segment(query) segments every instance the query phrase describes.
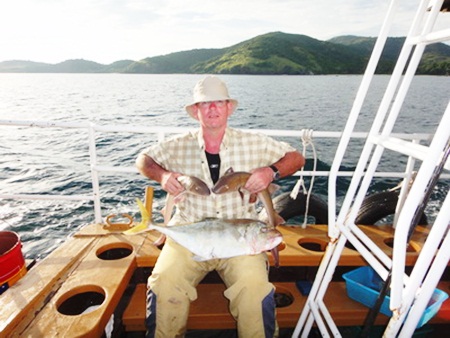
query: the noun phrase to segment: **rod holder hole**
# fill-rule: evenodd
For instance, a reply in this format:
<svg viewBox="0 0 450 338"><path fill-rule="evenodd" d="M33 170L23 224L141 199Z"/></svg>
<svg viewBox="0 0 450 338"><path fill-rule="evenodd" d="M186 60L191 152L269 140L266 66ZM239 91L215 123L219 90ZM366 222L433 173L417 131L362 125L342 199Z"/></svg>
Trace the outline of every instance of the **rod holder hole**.
<svg viewBox="0 0 450 338"><path fill-rule="evenodd" d="M294 301L294 296L286 289L278 287L276 290L274 295L276 307L279 308L287 307L291 305Z"/></svg>
<svg viewBox="0 0 450 338"><path fill-rule="evenodd" d="M303 248L310 251L319 252L324 252L328 243L328 242L325 241L320 239L314 238L302 238L298 240L298 244Z"/></svg>
<svg viewBox="0 0 450 338"><path fill-rule="evenodd" d="M384 244L391 248L393 248L394 242L393 244L394 240L393 236L388 238L386 238L383 240ZM410 242L407 248L406 252L415 252L420 251L416 248L415 244Z"/></svg>
<svg viewBox="0 0 450 338"><path fill-rule="evenodd" d="M99 248L96 252L96 256L100 259L105 260L118 260L127 257L132 254L133 250L133 248L130 244L122 242L118 242L120 243L114 243L108 244Z"/></svg>
<svg viewBox="0 0 450 338"><path fill-rule="evenodd" d="M92 312L89 310L95 309L95 307L99 306L104 302L105 298L105 291L101 287L94 285L86 285L75 288L69 291L60 297L56 303L56 306L59 313L70 316L80 315L85 313Z"/></svg>

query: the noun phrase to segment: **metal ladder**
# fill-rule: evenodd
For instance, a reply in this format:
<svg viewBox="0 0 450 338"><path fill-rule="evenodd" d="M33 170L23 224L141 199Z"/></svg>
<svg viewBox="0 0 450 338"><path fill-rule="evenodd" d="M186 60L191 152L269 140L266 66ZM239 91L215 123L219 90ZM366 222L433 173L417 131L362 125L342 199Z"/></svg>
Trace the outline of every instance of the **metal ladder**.
<svg viewBox="0 0 450 338"><path fill-rule="evenodd" d="M440 243L444 249L450 245L450 193L447 194L417 261L410 275L405 274L405 258L407 246L407 235L415 212L419 205L436 166L442 157L445 146L450 139L450 102L442 116L441 120L429 145L427 146L392 137L393 128L425 48L429 44L450 40L450 28L438 31L433 30L444 0L421 0L409 31L359 159L357 166L339 213L336 220L336 174L339 169L373 77L399 4L398 0L392 0L356 97L335 156L329 179L329 235L331 239L326 250L307 301L294 330L293 337L307 337L315 322L323 337L341 336L323 300L346 242L349 241L384 281L391 270L390 307L394 313L383 336L387 337L411 337L430 298L450 258L450 250L438 250ZM385 148L408 156L406 173L411 173L416 159L422 161L413 184L409 189L410 174L406 174L400 195L395 221L395 233L392 259L388 256L358 228L354 222ZM446 161L445 169L450 170L450 161Z"/></svg>

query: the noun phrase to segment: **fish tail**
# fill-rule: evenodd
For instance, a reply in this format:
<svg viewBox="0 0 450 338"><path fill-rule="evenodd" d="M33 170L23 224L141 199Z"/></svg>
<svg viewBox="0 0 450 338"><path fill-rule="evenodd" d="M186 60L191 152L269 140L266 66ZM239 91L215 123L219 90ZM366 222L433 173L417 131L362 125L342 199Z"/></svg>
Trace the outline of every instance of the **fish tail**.
<svg viewBox="0 0 450 338"><path fill-rule="evenodd" d="M142 232L144 232L148 230L148 224L150 220L150 216L142 201L138 198L136 198L136 201L138 205L141 215L141 222L138 224L127 230L123 232L126 235L133 235L138 234Z"/></svg>
<svg viewBox="0 0 450 338"><path fill-rule="evenodd" d="M141 219L143 223L148 223L150 219L149 213L145 207L143 202L138 198L136 198L136 201L138 205L141 215Z"/></svg>
<svg viewBox="0 0 450 338"><path fill-rule="evenodd" d="M274 211L275 222L275 226L282 225L280 224L285 224L286 222L283 217L276 212Z"/></svg>
<svg viewBox="0 0 450 338"><path fill-rule="evenodd" d="M242 201L244 201L244 194L242 190L241 189L240 187L238 190L238 192L240 196Z"/></svg>
<svg viewBox="0 0 450 338"><path fill-rule="evenodd" d="M278 248L276 245L272 250L271 248L271 253L274 259L274 266L277 268L279 268L280 264L279 259L279 255Z"/></svg>
<svg viewBox="0 0 450 338"><path fill-rule="evenodd" d="M160 237L153 242L153 245L158 246L159 246L165 243L166 237L164 234L161 234Z"/></svg>

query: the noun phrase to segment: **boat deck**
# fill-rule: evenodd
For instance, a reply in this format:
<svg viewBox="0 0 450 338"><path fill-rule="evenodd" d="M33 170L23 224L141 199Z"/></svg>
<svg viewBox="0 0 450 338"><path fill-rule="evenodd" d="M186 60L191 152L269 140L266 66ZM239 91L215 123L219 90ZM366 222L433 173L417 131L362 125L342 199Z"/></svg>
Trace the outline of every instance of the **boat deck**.
<svg viewBox="0 0 450 338"><path fill-rule="evenodd" d="M126 237L119 231L107 229L101 224L92 224L83 228L64 244L30 270L26 276L2 295L1 301L9 306L0 306L0 336L73 336L75 331L80 336L101 336L104 328L113 313L120 316L125 332L144 331L145 305L145 280L161 251L151 243L159 236L155 231ZM304 229L299 226L279 226L285 240L280 246L280 269L272 268L271 277L276 287L280 305L277 310L277 317L280 328L294 328L307 297L299 291L296 282L302 279L312 281L315 270L319 264L328 241L326 225L311 225ZM198 288L199 298L192 303L188 324L188 329L235 329L235 322L228 311L227 300L223 297L224 286L219 280L205 280ZM345 284L341 279L332 282L324 300L337 325L342 326L362 325L368 309L347 297ZM377 243L389 256L392 252L391 244L393 233L389 226L361 226L364 232ZM418 227L414 233L410 251L407 255L407 264L413 266L429 230L425 227ZM345 248L338 266L351 269L365 264L359 253L351 248ZM431 323L450 323L450 301L446 300ZM117 308L126 292L131 294L119 315ZM382 325L387 324L388 318L380 313L375 324ZM450 282L442 280L439 287L448 293L450 289ZM307 268L305 275L290 272ZM91 305L99 305L92 312L84 311ZM141 277L136 279L137 271Z"/></svg>

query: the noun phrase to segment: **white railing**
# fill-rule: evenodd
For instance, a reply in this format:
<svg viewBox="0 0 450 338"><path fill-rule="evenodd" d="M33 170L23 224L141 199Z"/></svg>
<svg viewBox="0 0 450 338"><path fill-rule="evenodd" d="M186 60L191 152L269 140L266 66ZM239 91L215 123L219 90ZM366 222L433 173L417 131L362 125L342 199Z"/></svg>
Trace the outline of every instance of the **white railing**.
<svg viewBox="0 0 450 338"><path fill-rule="evenodd" d="M0 126L11 126L37 128L83 129L88 131L90 166L92 185L92 195L86 195L36 194L0 194L0 198L5 199L59 200L86 201L92 201L94 205L95 222L100 223L102 219L101 210L100 195L99 172L126 173L139 173L135 167L99 165L97 159L96 132L118 133L116 132L155 134L159 140L164 139L169 134L175 134L185 132L193 128L181 127L146 127L130 125L103 125L87 122L81 122L77 123L37 120L0 120ZM251 129L250 131L263 133L271 136L293 138L297 140L301 139L308 130L283 130L261 129ZM396 134L397 137L417 142L429 140L430 134ZM313 131L313 138L333 138L338 139L342 136L342 132L317 131ZM409 177L410 173L406 172L377 172L376 177L399 178ZM329 176L329 171L309 171L305 170L301 172L302 176ZM367 133L363 132L353 132L352 138L358 139L363 139L367 137ZM354 171L339 171L337 175L343 177L350 177L354 175ZM300 175L300 171L295 174Z"/></svg>
<svg viewBox="0 0 450 338"><path fill-rule="evenodd" d="M293 337L307 337L315 322L323 337L341 336L323 300L334 274L347 240L382 278L390 293L389 309L394 313L382 337L411 337L438 282L449 261L450 255L448 250L438 250L441 241L448 244L450 240L449 226L450 218L450 196L448 191L417 260L410 274L405 272L405 259L409 236L415 225L415 213L422 209L427 189L432 189L434 176L439 175L435 170L436 165L445 158L446 148L450 135L450 102L443 113L439 124L428 147L424 149L415 142L406 143L399 139L392 132L427 43L450 40L450 29L432 32L437 17L443 4L443 0L421 0L404 45L401 51L363 149L337 218L335 204L336 190L335 192L336 172L340 166L356 123L360 116L362 106L396 14L400 6L400 0L392 0L366 70L332 165L329 183L329 231L330 241L320 265L308 298L296 326ZM407 169L417 158L421 163L417 175L410 189L404 184L399 198L401 209L397 214L392 257L387 256L355 223L356 216L379 165L385 148L408 156ZM373 318L369 317L361 336L369 336L369 332L365 332L373 325ZM450 165L447 160L447 170Z"/></svg>

